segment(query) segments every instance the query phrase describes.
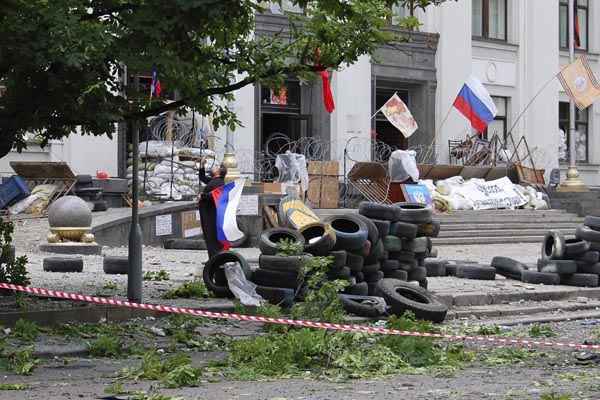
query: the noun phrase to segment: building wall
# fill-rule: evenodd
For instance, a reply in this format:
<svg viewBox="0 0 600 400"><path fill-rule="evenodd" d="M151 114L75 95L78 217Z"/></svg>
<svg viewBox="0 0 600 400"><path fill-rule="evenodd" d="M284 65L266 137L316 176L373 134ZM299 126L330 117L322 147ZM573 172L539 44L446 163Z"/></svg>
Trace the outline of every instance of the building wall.
<svg viewBox="0 0 600 400"><path fill-rule="evenodd" d="M53 141L43 148L33 144L21 153L11 152L0 160L0 176L7 176L15 174L10 165L10 161L50 161L55 162L62 161L67 162L74 174L86 174L95 175L98 170L104 170L108 172L110 176L118 176L118 149L116 133L112 140L105 136L98 137L86 135L73 134L61 141Z"/></svg>

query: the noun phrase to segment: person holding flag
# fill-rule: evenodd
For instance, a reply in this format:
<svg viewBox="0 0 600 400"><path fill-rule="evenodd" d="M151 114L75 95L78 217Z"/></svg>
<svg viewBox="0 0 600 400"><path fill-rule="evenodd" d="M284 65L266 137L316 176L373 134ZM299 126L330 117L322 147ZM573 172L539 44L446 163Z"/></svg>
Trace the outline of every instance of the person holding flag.
<svg viewBox="0 0 600 400"><path fill-rule="evenodd" d="M223 250L223 244L218 240L217 227L217 211L214 199L212 193L215 190L223 187L225 183L224 180L227 174L227 168L223 165L214 165L210 172L210 177L207 176L204 165L204 159L200 162L202 166L199 171L199 180L206 185L203 190L198 199L198 203L202 229L205 242L207 247L209 258L211 258Z"/></svg>

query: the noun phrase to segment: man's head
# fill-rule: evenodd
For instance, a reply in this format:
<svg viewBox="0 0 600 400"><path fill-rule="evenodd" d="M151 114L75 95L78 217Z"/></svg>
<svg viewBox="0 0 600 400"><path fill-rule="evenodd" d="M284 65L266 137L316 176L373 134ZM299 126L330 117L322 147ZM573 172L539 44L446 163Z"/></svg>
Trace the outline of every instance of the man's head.
<svg viewBox="0 0 600 400"><path fill-rule="evenodd" d="M224 179L226 177L227 173L227 168L225 165L221 164L220 165L216 165L212 167L211 171L212 177L220 177Z"/></svg>

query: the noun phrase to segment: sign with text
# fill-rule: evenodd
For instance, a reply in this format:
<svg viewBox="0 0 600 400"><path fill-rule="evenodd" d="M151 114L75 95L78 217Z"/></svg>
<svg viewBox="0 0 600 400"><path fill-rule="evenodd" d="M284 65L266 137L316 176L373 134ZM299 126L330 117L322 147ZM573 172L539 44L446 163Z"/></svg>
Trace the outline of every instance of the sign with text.
<svg viewBox="0 0 600 400"><path fill-rule="evenodd" d="M160 215L156 216L155 224L156 226L156 236L165 236L172 235L172 214L166 215Z"/></svg>
<svg viewBox="0 0 600 400"><path fill-rule="evenodd" d="M259 195L243 195L240 200L237 212L237 216L254 216L259 214Z"/></svg>
<svg viewBox="0 0 600 400"><path fill-rule="evenodd" d="M485 182L473 180L467 181L465 184L458 186L454 189L456 193L473 202L475 210L500 209L506 208L510 209L525 205L529 201L522 194L515 189L513 184L507 176L499 179Z"/></svg>

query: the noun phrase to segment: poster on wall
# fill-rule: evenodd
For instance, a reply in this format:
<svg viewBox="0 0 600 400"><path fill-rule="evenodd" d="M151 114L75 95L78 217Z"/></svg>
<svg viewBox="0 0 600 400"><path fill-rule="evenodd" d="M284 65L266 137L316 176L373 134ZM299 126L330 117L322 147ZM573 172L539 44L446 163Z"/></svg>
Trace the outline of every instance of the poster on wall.
<svg viewBox="0 0 600 400"><path fill-rule="evenodd" d="M157 237L161 236L165 236L172 235L172 214L166 215L160 215L156 216L155 224L156 226L156 235Z"/></svg>
<svg viewBox="0 0 600 400"><path fill-rule="evenodd" d="M202 234L202 230L201 225L199 213L198 211L186 211L181 213L182 227L183 238L189 238L199 236Z"/></svg>

